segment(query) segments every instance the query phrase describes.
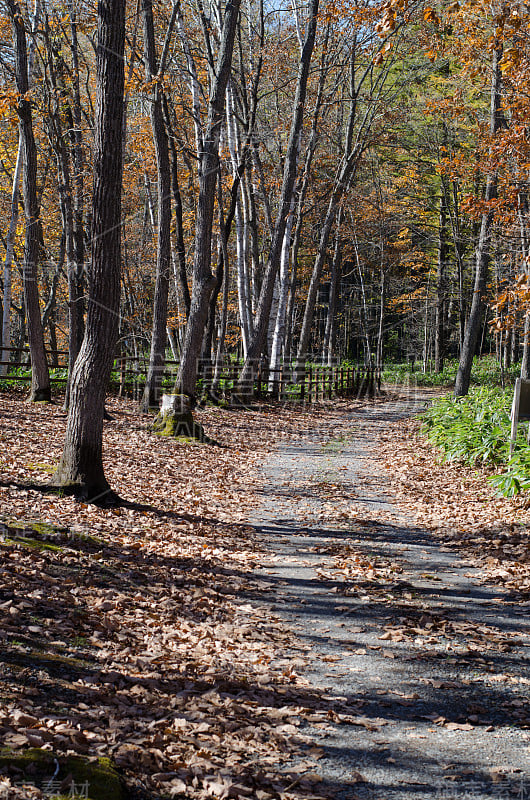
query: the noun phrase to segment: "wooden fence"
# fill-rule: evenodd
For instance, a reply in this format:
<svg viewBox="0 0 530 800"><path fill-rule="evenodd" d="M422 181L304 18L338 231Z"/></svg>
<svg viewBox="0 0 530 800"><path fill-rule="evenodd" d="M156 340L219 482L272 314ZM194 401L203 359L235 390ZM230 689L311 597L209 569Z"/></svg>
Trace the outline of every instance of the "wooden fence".
<svg viewBox="0 0 530 800"><path fill-rule="evenodd" d="M377 394L380 390L381 377L377 371L363 366L335 366L308 364L301 370L293 365L286 364L276 370L271 370L264 364L258 364L255 369L251 394L257 399L271 398L276 400L312 403L335 397L360 397ZM139 399L143 391L147 374L148 356L119 355L115 360L111 384L111 388L119 394ZM214 368L210 361L199 363L198 393L216 400L229 399L236 391L241 368L241 363L227 361L220 372L218 380L214 382ZM9 361L0 361L0 366L8 366L8 374L0 377L2 382L29 382L31 378L28 348L5 348L16 356ZM65 384L68 365L68 352L59 350L47 350L53 383ZM178 361L170 359L165 362L163 377L164 389L170 389L178 369Z"/></svg>

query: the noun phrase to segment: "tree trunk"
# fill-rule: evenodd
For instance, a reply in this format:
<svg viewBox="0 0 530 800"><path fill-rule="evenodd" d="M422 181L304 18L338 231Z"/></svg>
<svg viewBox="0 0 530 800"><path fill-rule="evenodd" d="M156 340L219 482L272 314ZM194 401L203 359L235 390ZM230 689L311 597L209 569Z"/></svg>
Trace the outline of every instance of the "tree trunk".
<svg viewBox="0 0 530 800"><path fill-rule="evenodd" d="M152 4L151 0L143 0L144 45L146 80L154 84L151 105L151 117L157 168L157 259L150 355L145 387L142 402L142 408L145 412L158 405L165 364L165 354L167 335L167 316L171 261L171 175L168 138L165 126L163 107L162 86L155 77L160 78L156 52Z"/></svg>
<svg viewBox="0 0 530 800"><path fill-rule="evenodd" d="M494 212L491 206L491 201L497 197L497 187L498 181L497 172L492 172L487 178L484 201L487 209L482 216L479 237L476 252L476 265L474 290L470 312L466 327L459 365L455 383L454 396L459 397L467 395L469 388L473 360L480 332L484 308L490 253L491 234L494 218ZM502 55L502 46L498 45L494 52L491 95L490 133L493 138L503 123L501 105L501 88L502 80L500 63Z"/></svg>
<svg viewBox="0 0 530 800"><path fill-rule="evenodd" d="M4 362L9 360L11 352L8 348L10 347L10 333L12 286L12 266L14 250L14 244L19 216L20 182L22 173L23 153L23 142L19 133L19 138L15 168L12 186L10 220L6 240L6 253L3 272L4 276L2 315L2 336L1 341L3 349L0 356L0 361ZM35 39L32 38L29 45L27 56L28 86L33 85ZM35 0L32 24L32 33L35 33L40 19L42 9L40 0ZM0 375L6 375L8 371L8 364L0 365Z"/></svg>
<svg viewBox="0 0 530 800"><path fill-rule="evenodd" d="M382 263L381 265L381 278L380 301L378 333L376 351L376 370L380 373L383 367L384 353L384 327L385 311L386 289L386 274Z"/></svg>
<svg viewBox="0 0 530 800"><path fill-rule="evenodd" d="M55 485L72 488L88 500L105 504L115 499L104 474L102 454L102 440L105 399L117 341L120 297L122 155L123 140L122 135L124 74L125 0L100 0L98 7L98 28L96 62L96 104L94 158L94 180L91 248L92 255L89 279L86 328L81 350L75 364L72 380L69 412L63 453L54 480Z"/></svg>
<svg viewBox="0 0 530 800"><path fill-rule="evenodd" d="M311 0L308 15L305 41L301 52L291 126L285 161L278 213L274 227L271 245L260 294L254 329L244 366L240 376L238 390L244 396L250 393L258 360L262 354L267 334L269 318L275 282L278 270L285 230L295 184L306 96L307 84L316 35L319 0Z"/></svg>
<svg viewBox="0 0 530 800"><path fill-rule="evenodd" d="M211 392L213 397L216 398L221 374L224 352L227 325L228 311L229 287L229 264L227 244L227 236L231 223L231 219L225 223L223 214L222 195L222 189L221 182L218 180L218 205L221 253L219 259L223 267L223 273L222 277L223 285L223 297L221 313L220 330L217 343L214 372L212 382ZM232 194L233 203L230 211L232 218L234 214L235 196L233 191Z"/></svg>
<svg viewBox="0 0 530 800"><path fill-rule="evenodd" d="M186 251L184 237L183 210L178 168L178 158L167 100L164 94L163 101L164 116L171 156L171 183L175 213L176 246L178 263L178 282L184 305L186 320L188 320L191 301L187 278L186 259Z"/></svg>
<svg viewBox="0 0 530 800"><path fill-rule="evenodd" d="M13 25L14 39L16 84L18 93L17 110L19 121L19 133L22 144L23 164L23 193L26 224L23 273L24 293L27 321L28 339L31 357L32 375L30 401L49 401L51 397L49 373L46 357L39 301L37 270L41 243L39 225L39 205L37 195L37 153L33 130L31 103L27 96L29 89L28 62L24 24L20 8L16 0L6 0Z"/></svg>
<svg viewBox="0 0 530 800"><path fill-rule="evenodd" d="M20 138L12 185L10 222L7 234L6 249L3 271L4 286L3 290L2 341L2 347L0 361L7 363L10 359L10 330L12 287L12 267L15 237L19 214L20 175L22 170L22 141ZM8 375L8 363L0 364L0 375Z"/></svg>
<svg viewBox="0 0 530 800"><path fill-rule="evenodd" d="M248 211L244 212L244 192L240 191L236 202L235 217L238 303L240 325L244 355L248 352L251 329L251 316L247 260L248 242L246 223L248 219ZM229 84L227 89L226 108L226 123L227 139L231 161L234 180L238 173L238 164L241 160L240 147L238 139L238 133L235 110L234 88Z"/></svg>
<svg viewBox="0 0 530 800"><path fill-rule="evenodd" d="M82 129L82 113L79 66L79 53L75 4L70 0L68 4L70 18L72 66L73 98L72 129L71 133L73 166L73 230L74 252L68 276L69 290L69 335L68 380L65 401L65 408L69 405L70 388L74 365L81 347L84 331L84 313L85 309L84 286L85 233L84 224L84 174L85 160Z"/></svg>
<svg viewBox="0 0 530 800"><path fill-rule="evenodd" d="M320 283L323 268L327 258L327 247L333 224L339 208L339 202L343 192L342 183L338 183L335 188L331 197L322 226L317 254L313 267L305 305L303 321L297 353L297 380L302 378L316 304L318 290Z"/></svg>
<svg viewBox="0 0 530 800"><path fill-rule="evenodd" d="M68 408L70 383L74 364L80 348L82 332L82 319L80 325L78 304L80 300L76 240L76 230L72 189L70 156L67 146L62 119L64 100L64 93L60 84L61 76L60 56L53 45L48 20L46 16L46 45L49 104L49 111L46 124L51 145L54 152L57 166L57 185L63 229L63 239L67 265L68 301L68 378L65 399L65 408Z"/></svg>
<svg viewBox="0 0 530 800"><path fill-rule="evenodd" d="M271 379L269 391L273 389L272 385L277 379L281 364L282 351L285 341L286 318L289 287L289 265L292 230L294 222L294 197L293 195L289 216L285 228L280 261L279 283L277 308L270 352L270 361L269 372Z"/></svg>
<svg viewBox="0 0 530 800"><path fill-rule="evenodd" d="M331 267L329 301L322 353L322 362L332 366L334 357L335 342L336 334L336 318L338 303L338 297L340 286L342 258L341 229L342 214L340 210L337 222L337 227L334 252Z"/></svg>
<svg viewBox="0 0 530 800"><path fill-rule="evenodd" d="M192 396L195 394L198 364L208 312L208 306L210 295L215 283L215 279L211 271L211 245L216 181L218 177L218 154L220 135L224 115L226 87L230 76L233 49L240 4L240 0L228 0L225 11L221 42L215 72L215 80L210 97L207 122L199 154L199 191L196 224L192 298L181 360L176 382L176 391Z"/></svg>
<svg viewBox="0 0 530 800"><path fill-rule="evenodd" d="M445 294L446 270L446 264L448 256L447 231L447 207L445 186L442 180L440 202L438 256L436 290L435 327L434 368L437 375L443 371L445 340L445 308L446 298Z"/></svg>
<svg viewBox="0 0 530 800"><path fill-rule="evenodd" d="M213 356L213 348L215 321L218 296L225 283L223 291L223 307L224 305L224 296L229 287L226 287L225 274L225 252L234 219L241 177L245 166L245 154L243 154L243 161L239 164L236 174L233 179L230 194L230 204L225 222L224 215L220 212L220 220L223 219L224 234L220 231L219 237L218 258L215 277L215 285L209 300L208 318L202 350L206 358ZM218 182L218 203L222 203L222 188ZM223 315L226 331L226 314ZM222 347L224 348L224 333ZM220 327L223 329L223 322Z"/></svg>

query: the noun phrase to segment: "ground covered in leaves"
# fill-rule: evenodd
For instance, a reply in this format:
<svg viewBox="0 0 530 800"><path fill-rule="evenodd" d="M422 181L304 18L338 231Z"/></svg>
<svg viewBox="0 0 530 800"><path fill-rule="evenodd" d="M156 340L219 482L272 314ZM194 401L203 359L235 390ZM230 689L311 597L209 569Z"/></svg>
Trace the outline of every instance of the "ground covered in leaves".
<svg viewBox="0 0 530 800"><path fill-rule="evenodd" d="M163 439L152 435L148 422L129 401L111 400L107 407L113 419L105 427L106 475L125 504L107 510L41 491L60 455L66 418L60 405L29 405L17 396L3 395L0 408L1 476L0 489L0 733L4 746L19 750L42 747L58 754L80 754L90 758L109 757L121 771L132 797L280 797L285 785L276 768L286 754L300 746L290 719L294 714L290 691L299 681L296 664L284 655L290 634L282 623L252 605L253 596L265 590L250 574L263 555L252 529L242 521L255 501L257 465L276 440L305 435L314 419L307 412L267 408L256 411L203 410L196 415L220 447ZM0 766L0 774L15 798L24 775Z"/></svg>
<svg viewBox="0 0 530 800"><path fill-rule="evenodd" d="M149 421L127 400L109 400L111 419L105 426L106 476L124 502L119 508L103 509L43 491L61 452L66 417L60 405L30 405L14 395L2 395L0 407L0 734L4 746L19 754L33 748L61 757L76 755L93 764L104 758L116 767L132 800L153 800L158 797L292 799L344 795L345 780L323 781L320 767L330 755L320 740L338 725L374 738L389 723L385 707L397 708L396 719L419 703L431 729L465 733L477 724L486 732L497 724L494 714L471 697L463 715L443 715L400 685L386 692L360 683L350 698L343 695L346 674L371 675L377 660L393 666L395 659L474 657L477 652L503 653L512 647L511 635L444 612L437 602L422 610L399 552L399 537L389 556L373 550L378 538L396 530L393 511L382 506L367 519L365 492L393 494L408 514L415 513L419 526L444 538L440 544L462 549L471 566L481 566L480 580L509 589L523 604L529 594L528 512L524 500L498 500L479 472L443 464L412 422L377 420L377 402L365 419L362 403L336 402L306 409L269 406L251 410L202 409L196 416L219 446L163 439L150 433ZM299 561L297 535L308 560L308 575L343 630L334 644L322 648L317 684L308 679L316 654L292 633L304 602L312 612L302 575L293 620L279 611L289 600L290 580L278 583L271 577L275 561L284 569ZM299 444L313 466L282 487L282 460L269 514L282 532L282 500L297 516L284 524L294 550L269 548L268 532L247 524L260 518L264 500L260 466L276 448L289 448L296 463ZM11 798L42 797L42 790L22 786L28 775L0 761L0 788ZM359 435L368 436L374 453L359 479L341 460ZM424 685L462 698L470 681L445 683L429 672ZM371 797L364 769L348 779L352 797ZM512 697L508 715L518 727L527 727L528 709ZM353 624L351 605L373 611L374 625ZM334 534L306 545L305 524ZM313 467L328 456L334 456L332 471ZM419 578L428 588L436 578L426 570ZM66 771L64 791L73 777Z"/></svg>
<svg viewBox="0 0 530 800"><path fill-rule="evenodd" d="M421 420L411 420L391 423L378 434L378 448L382 458L379 464L379 474L389 481L393 496L402 507L413 513L417 522L437 534L444 542L468 553L473 562L483 569L484 581L492 585L502 585L512 590L515 595L530 597L530 539L528 535L530 520L530 499L527 492L509 499L500 497L487 480L495 471L490 467L479 466L472 468L456 462L443 461L442 455L421 433Z"/></svg>

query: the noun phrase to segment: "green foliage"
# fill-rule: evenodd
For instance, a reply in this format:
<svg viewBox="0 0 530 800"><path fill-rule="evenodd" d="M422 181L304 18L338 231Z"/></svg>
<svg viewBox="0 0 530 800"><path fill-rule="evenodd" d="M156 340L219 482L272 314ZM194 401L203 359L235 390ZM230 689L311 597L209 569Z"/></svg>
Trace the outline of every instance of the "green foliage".
<svg viewBox="0 0 530 800"><path fill-rule="evenodd" d="M422 429L433 444L442 450L445 459L457 461L470 465L481 463L501 463L505 461L509 445L508 440L510 431L509 404L508 392L501 392L492 388L483 387L469 391L468 396L455 400L451 395L436 401L424 415Z"/></svg>
<svg viewBox="0 0 530 800"><path fill-rule="evenodd" d="M387 365L382 374L382 380L387 383L412 383L419 386L434 387L450 386L454 383L458 368L458 359L446 360L443 371L439 373L429 372L424 373L419 370L411 371L411 365L407 363ZM501 386L503 381L505 385L513 385L520 374L520 363L513 365L503 373L497 359L493 356L483 356L474 360L471 376L471 384L477 386Z"/></svg>
<svg viewBox="0 0 530 800"><path fill-rule="evenodd" d="M455 399L450 395L437 400L423 416L422 431L433 444L442 451L444 460L455 461L471 466L482 465L503 465L507 468L501 473L488 479L503 497L510 497L522 491L530 491L530 447L527 443L523 427L519 426L515 449L512 458L509 452L510 424L510 410L513 394L511 389L501 390L497 388L484 386L479 388L473 388L466 397Z"/></svg>

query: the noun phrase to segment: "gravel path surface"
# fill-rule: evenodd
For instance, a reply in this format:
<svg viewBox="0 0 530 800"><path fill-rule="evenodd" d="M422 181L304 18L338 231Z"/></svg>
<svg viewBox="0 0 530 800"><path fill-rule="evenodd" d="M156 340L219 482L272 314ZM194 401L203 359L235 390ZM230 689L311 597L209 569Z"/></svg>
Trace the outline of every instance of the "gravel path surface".
<svg viewBox="0 0 530 800"><path fill-rule="evenodd" d="M530 739L528 623L529 604L519 602L497 587L480 586L470 565L399 511L385 493L385 481L373 470L378 429L424 408L425 396L413 400L368 404L348 416L349 432L335 438L329 416L324 413L318 436L283 446L264 465L263 503L250 521L263 535L272 558L258 576L273 587L273 612L291 626L302 647L297 651L301 673L309 684L299 703L309 709L300 732L315 739L316 775L303 777L309 766L301 764L300 797L333 796L343 800L422 800L530 798ZM357 512L333 521L336 497L354 499Z"/></svg>

